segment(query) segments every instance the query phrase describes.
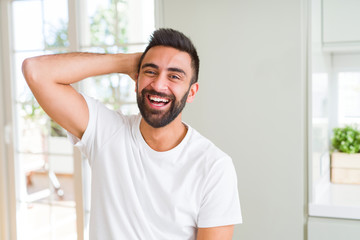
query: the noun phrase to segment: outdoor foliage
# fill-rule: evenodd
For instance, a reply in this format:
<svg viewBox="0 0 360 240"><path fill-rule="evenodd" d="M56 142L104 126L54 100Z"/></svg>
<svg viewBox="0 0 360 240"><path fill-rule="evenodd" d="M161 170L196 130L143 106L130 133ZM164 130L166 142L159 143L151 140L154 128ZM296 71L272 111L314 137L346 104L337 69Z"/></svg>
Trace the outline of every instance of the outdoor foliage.
<svg viewBox="0 0 360 240"><path fill-rule="evenodd" d="M94 14L90 19L90 25L91 45L95 46L99 46L117 44L125 44L128 40L126 31L128 22L127 16L127 12L126 1L110 0L110 8L99 7Z"/></svg>
<svg viewBox="0 0 360 240"><path fill-rule="evenodd" d="M128 41L126 32L128 21L126 1L120 0L110 0L110 4L108 8L104 7L99 7L89 19L90 27L90 34L91 46L97 46L103 48L103 53L109 53L112 44L123 44ZM65 131L55 122L47 118L45 113L32 94L29 99L25 102L21 106L25 119L30 121L39 123L42 132L46 134L50 126L50 136L58 136L65 137L66 135ZM54 26L49 23L46 23L49 30L45 39L45 43L46 49L50 50L54 53L62 53L66 51L65 48L69 46L68 33L68 22L61 19L58 26ZM111 104L116 109L120 107L118 100L120 92L119 75L116 81L108 76L99 76L93 78L95 83L99 89L104 85L107 84L108 94L104 94L103 101L105 103ZM46 122L40 121L46 119L50 121L50 125ZM127 47L122 47L122 51L127 51ZM105 46L109 45L109 49ZM104 80L108 77L107 81Z"/></svg>
<svg viewBox="0 0 360 240"><path fill-rule="evenodd" d="M360 150L360 131L355 128L355 127L350 126L346 126L342 128L334 128L333 131L333 138L331 139L333 148L341 152L348 153L358 153Z"/></svg>

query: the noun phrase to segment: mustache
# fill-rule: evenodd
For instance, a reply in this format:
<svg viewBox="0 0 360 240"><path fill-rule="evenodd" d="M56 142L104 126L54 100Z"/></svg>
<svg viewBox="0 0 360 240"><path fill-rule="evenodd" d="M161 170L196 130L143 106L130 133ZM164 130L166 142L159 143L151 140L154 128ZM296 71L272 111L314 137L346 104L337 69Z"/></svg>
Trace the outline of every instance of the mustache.
<svg viewBox="0 0 360 240"><path fill-rule="evenodd" d="M167 94L155 91L156 90L150 89L152 90L145 89L144 88L141 92L144 97L147 94L160 96L159 97L167 98L171 100L175 100L175 96L172 94Z"/></svg>

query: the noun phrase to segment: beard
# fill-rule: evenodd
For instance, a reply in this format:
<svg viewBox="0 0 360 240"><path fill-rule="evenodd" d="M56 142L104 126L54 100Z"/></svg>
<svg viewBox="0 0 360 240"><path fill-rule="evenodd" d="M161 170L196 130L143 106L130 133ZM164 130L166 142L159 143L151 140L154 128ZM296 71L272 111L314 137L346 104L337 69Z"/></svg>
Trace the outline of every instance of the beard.
<svg viewBox="0 0 360 240"><path fill-rule="evenodd" d="M179 102L173 94L169 95L155 91L156 90L150 90L143 88L140 95L138 91L136 92L137 98L137 103L141 114L143 118L148 124L154 128L160 128L165 126L172 122L182 111L186 104L186 102L190 88L188 90L181 99ZM170 99L170 107L166 110L159 110L150 108L146 102L149 99L146 99L149 94L151 95L155 95L166 98Z"/></svg>

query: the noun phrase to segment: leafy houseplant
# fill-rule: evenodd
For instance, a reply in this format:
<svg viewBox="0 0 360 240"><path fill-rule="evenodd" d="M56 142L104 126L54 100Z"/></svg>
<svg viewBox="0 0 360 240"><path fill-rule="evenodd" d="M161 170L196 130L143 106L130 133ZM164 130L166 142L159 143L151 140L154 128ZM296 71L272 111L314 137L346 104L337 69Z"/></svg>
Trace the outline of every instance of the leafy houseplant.
<svg viewBox="0 0 360 240"><path fill-rule="evenodd" d="M360 184L360 131L354 126L346 126L342 128L333 128L333 138L331 139L333 151L331 154L331 181L335 183Z"/></svg>
<svg viewBox="0 0 360 240"><path fill-rule="evenodd" d="M350 126L346 126L343 128L334 128L333 131L334 137L333 135L332 141L332 147L340 152L349 153L349 154L358 153L360 150L360 131L359 131L354 127Z"/></svg>

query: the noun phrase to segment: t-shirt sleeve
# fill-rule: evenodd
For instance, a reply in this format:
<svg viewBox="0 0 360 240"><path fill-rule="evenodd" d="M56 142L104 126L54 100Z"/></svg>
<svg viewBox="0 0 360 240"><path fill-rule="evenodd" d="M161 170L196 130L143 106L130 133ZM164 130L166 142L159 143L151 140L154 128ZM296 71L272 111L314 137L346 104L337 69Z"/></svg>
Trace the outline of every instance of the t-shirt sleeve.
<svg viewBox="0 0 360 240"><path fill-rule="evenodd" d="M225 157L215 162L210 168L207 176L205 182L202 201L199 212L198 219L198 228L204 228L238 224L242 223L242 219L238 192L236 171L230 157Z"/></svg>
<svg viewBox="0 0 360 240"><path fill-rule="evenodd" d="M112 135L121 130L124 125L125 118L121 113L108 109L106 106L93 98L82 94L87 104L89 112L89 119L88 124L84 133L81 139L77 138L69 132L67 132L68 138L72 144L74 144L88 159L91 166L95 158L95 153L99 152L104 145L110 140Z"/></svg>

